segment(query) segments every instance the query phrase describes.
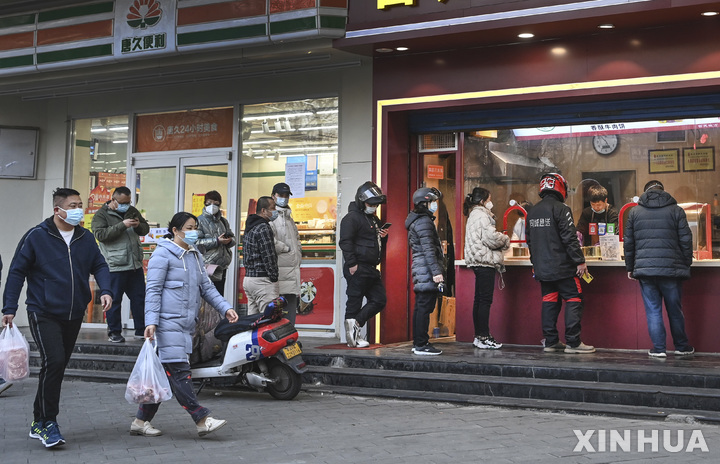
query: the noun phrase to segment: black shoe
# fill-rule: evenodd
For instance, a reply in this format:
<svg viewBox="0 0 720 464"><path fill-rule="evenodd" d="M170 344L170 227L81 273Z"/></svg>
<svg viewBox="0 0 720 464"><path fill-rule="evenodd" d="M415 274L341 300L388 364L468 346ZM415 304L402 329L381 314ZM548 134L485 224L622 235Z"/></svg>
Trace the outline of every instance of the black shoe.
<svg viewBox="0 0 720 464"><path fill-rule="evenodd" d="M120 334L116 333L110 333L109 336L108 340L113 343L121 343L125 342L125 338Z"/></svg>
<svg viewBox="0 0 720 464"><path fill-rule="evenodd" d="M413 346L412 353L418 355L438 355L442 354L442 351L436 348L429 343L421 347Z"/></svg>

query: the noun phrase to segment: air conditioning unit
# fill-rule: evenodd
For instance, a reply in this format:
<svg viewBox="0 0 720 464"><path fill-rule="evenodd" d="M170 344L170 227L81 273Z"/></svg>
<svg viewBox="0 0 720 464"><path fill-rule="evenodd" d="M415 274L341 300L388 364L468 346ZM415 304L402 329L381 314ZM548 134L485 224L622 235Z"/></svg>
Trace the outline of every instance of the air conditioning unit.
<svg viewBox="0 0 720 464"><path fill-rule="evenodd" d="M457 151L458 147L458 133L440 133L438 134L424 134L418 135L418 151L421 153L435 152L450 151Z"/></svg>

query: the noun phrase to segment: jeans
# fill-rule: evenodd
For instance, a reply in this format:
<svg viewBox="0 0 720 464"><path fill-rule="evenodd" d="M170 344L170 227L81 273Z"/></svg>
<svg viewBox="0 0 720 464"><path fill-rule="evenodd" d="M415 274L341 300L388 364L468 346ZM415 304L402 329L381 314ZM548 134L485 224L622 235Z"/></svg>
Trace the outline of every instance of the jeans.
<svg viewBox="0 0 720 464"><path fill-rule="evenodd" d="M41 367L38 382L38 386L34 404L34 421L42 424L48 421L57 421L61 388L65 370L75 346L76 341L82 324L82 319L70 320L64 320L46 317L35 312L28 312L30 329L41 358Z"/></svg>
<svg viewBox="0 0 720 464"><path fill-rule="evenodd" d="M430 315L435 309L439 292L435 291L429 292L415 292L415 306L413 316L413 346L420 347L426 345L429 341L428 331Z"/></svg>
<svg viewBox="0 0 720 464"><path fill-rule="evenodd" d="M556 326L563 300L565 301L565 335L567 346L576 347L580 345L581 321L583 309L583 296L579 280L576 276L556 281L541 281L542 303L542 328L545 339L545 346L551 346L559 342L558 330Z"/></svg>
<svg viewBox="0 0 720 464"><path fill-rule="evenodd" d="M121 307L124 293L130 300L130 306L135 328L135 335L143 335L145 327L144 316L145 294L145 279L143 267L135 270L110 272L111 291L113 296L113 302L106 314L106 318L108 327L108 334L116 333L120 335L122 331L121 316Z"/></svg>
<svg viewBox="0 0 720 464"><path fill-rule="evenodd" d="M345 319L355 319L361 327L384 308L387 302L386 292L381 279L381 274L376 268L366 264L359 264L355 273L351 275L347 266L344 266L344 276L347 282L347 288L346 292L347 298ZM366 304L362 306L363 298L367 298Z"/></svg>
<svg viewBox="0 0 720 464"><path fill-rule="evenodd" d="M663 299L668 316L673 343L677 351L685 351L691 349L686 333L681 301L682 297L682 280L661 277L639 278L646 316L649 334L653 345L653 352L666 352L666 332L663 319L662 310Z"/></svg>
<svg viewBox="0 0 720 464"><path fill-rule="evenodd" d="M489 320L490 310L493 300L493 296L495 281L495 268L485 267L472 267L475 274L475 290L473 308L473 317L475 336L489 336Z"/></svg>
<svg viewBox="0 0 720 464"><path fill-rule="evenodd" d="M197 397L194 391L191 376L191 372L189 363L177 362L179 363L164 363L163 365L171 387L172 392L179 404L189 413L196 424L201 420L210 415L210 410L201 406L198 402ZM142 421L152 421L159 408L161 403L153 404L141 404L136 414L136 418Z"/></svg>

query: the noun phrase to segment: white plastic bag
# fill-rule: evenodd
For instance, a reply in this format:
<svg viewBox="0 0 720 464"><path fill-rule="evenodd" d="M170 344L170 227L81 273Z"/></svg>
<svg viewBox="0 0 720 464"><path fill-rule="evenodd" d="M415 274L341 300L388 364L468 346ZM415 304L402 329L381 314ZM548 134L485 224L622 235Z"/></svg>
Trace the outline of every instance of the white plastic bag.
<svg viewBox="0 0 720 464"><path fill-rule="evenodd" d="M126 400L131 404L142 404L159 403L164 402L172 398L172 394L169 382L164 369L155 351L155 348L148 338L146 339L134 367L127 384L125 395Z"/></svg>
<svg viewBox="0 0 720 464"><path fill-rule="evenodd" d="M29 345L26 339L15 324L11 326L6 326L0 334L0 377L8 381L17 381L25 379L29 377Z"/></svg>

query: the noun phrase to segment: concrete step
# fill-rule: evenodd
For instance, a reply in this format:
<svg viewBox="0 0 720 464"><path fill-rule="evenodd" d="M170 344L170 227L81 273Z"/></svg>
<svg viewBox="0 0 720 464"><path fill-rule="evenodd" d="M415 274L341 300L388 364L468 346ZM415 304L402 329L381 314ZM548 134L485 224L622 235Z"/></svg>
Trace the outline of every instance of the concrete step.
<svg viewBox="0 0 720 464"><path fill-rule="evenodd" d="M66 369L64 378L91 382L110 383L127 384L130 374L129 372L115 372L104 370L97 371L81 369ZM31 376L37 377L39 375L40 367L31 367L30 370Z"/></svg>
<svg viewBox="0 0 720 464"><path fill-rule="evenodd" d="M528 398L515 398L492 396L482 396L430 391L384 389L305 383L302 388L307 391L331 393L347 395L390 398L402 400L434 401L474 405L479 405L518 409L533 409L545 411L562 411L574 414L591 415L602 415L635 419L664 420L683 422L701 421L720 425L720 412L648 407L550 400L543 400Z"/></svg>
<svg viewBox="0 0 720 464"><path fill-rule="evenodd" d="M73 353L68 364L68 369L75 370L82 370L98 372L107 372L130 373L134 366L138 356L111 355L95 354ZM31 350L29 362L31 366L40 367L41 362L39 353Z"/></svg>

